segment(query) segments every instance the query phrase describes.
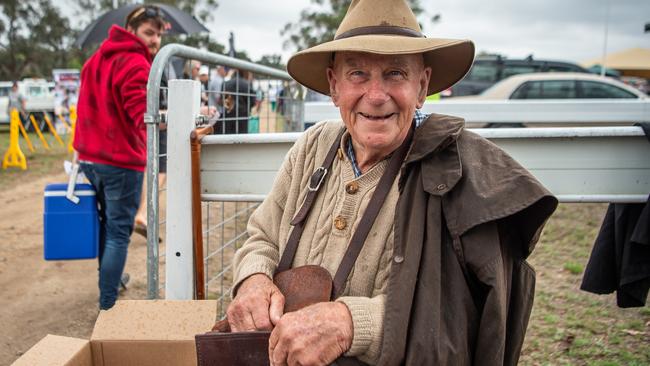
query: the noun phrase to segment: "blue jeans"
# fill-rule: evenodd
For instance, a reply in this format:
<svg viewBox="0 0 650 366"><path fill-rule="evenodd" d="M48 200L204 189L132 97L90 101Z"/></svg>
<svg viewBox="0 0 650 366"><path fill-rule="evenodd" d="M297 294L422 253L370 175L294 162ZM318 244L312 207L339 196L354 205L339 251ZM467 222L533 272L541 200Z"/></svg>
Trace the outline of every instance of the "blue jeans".
<svg viewBox="0 0 650 366"><path fill-rule="evenodd" d="M99 208L100 227L99 258L99 288L100 292L99 303L100 309L110 309L117 299L120 282L126 261L129 242L133 228L134 218L138 208L142 188L143 172L101 164L93 164L81 163L80 167L96 191Z"/></svg>

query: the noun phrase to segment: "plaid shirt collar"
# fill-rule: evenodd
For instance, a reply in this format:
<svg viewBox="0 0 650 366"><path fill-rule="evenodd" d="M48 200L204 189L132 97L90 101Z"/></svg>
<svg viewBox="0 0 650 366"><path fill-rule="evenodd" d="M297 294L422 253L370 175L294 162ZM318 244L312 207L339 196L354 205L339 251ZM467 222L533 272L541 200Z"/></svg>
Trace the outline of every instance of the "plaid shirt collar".
<svg viewBox="0 0 650 366"><path fill-rule="evenodd" d="M356 158L352 144L351 139L348 139L347 146L347 155L351 162L353 171L357 178L362 175L361 171L357 163ZM429 115L423 113L418 109L415 110L414 121L416 129L427 119Z"/></svg>

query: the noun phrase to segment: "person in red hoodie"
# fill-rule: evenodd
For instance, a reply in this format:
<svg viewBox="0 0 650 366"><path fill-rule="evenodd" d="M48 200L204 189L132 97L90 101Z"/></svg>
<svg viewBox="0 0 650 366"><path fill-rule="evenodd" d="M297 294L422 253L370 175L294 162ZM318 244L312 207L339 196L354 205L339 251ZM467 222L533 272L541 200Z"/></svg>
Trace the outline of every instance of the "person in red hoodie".
<svg viewBox="0 0 650 366"><path fill-rule="evenodd" d="M146 107L146 86L153 57L160 48L161 38L166 24L160 9L154 6L146 5L137 8L128 15L124 28L113 24L107 38L85 64L81 73L81 83L78 102L78 116L75 133L74 147L79 155L80 167L96 190L100 217L99 284L99 309L110 309L116 301L126 258L135 215L138 208L146 162L146 128L144 122L144 114Z"/></svg>

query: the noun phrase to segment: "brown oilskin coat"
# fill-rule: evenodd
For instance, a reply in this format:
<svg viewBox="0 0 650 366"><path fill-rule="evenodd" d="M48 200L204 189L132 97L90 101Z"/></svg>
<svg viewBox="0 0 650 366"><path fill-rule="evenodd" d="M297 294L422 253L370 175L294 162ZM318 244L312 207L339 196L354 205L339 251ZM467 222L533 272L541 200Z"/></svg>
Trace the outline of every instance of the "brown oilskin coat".
<svg viewBox="0 0 650 366"><path fill-rule="evenodd" d="M433 114L415 133L412 148L403 167L399 182L400 196L396 210L394 233L394 258L388 281L383 343L379 365L515 365L518 360L534 298L535 272L525 261L533 249L545 222L557 206L557 200L528 172L497 146L464 128L463 119Z"/></svg>

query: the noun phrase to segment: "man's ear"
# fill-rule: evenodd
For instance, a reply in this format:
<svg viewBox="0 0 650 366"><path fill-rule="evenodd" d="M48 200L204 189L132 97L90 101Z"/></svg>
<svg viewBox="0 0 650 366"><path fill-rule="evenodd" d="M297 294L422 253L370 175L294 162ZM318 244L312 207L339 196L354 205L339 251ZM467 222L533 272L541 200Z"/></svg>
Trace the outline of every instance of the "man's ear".
<svg viewBox="0 0 650 366"><path fill-rule="evenodd" d="M136 31L131 25L127 25L126 28L126 30L130 33L135 34L136 32Z"/></svg>
<svg viewBox="0 0 650 366"><path fill-rule="evenodd" d="M418 94L417 109L422 108L427 96L428 88L432 70L431 67L425 67L421 75L420 82L420 93Z"/></svg>
<svg viewBox="0 0 650 366"><path fill-rule="evenodd" d="M329 67L328 67L326 71L327 76L329 84L330 94L331 97L334 104L334 105L338 107L338 102L337 85L337 81L335 72L333 68Z"/></svg>

